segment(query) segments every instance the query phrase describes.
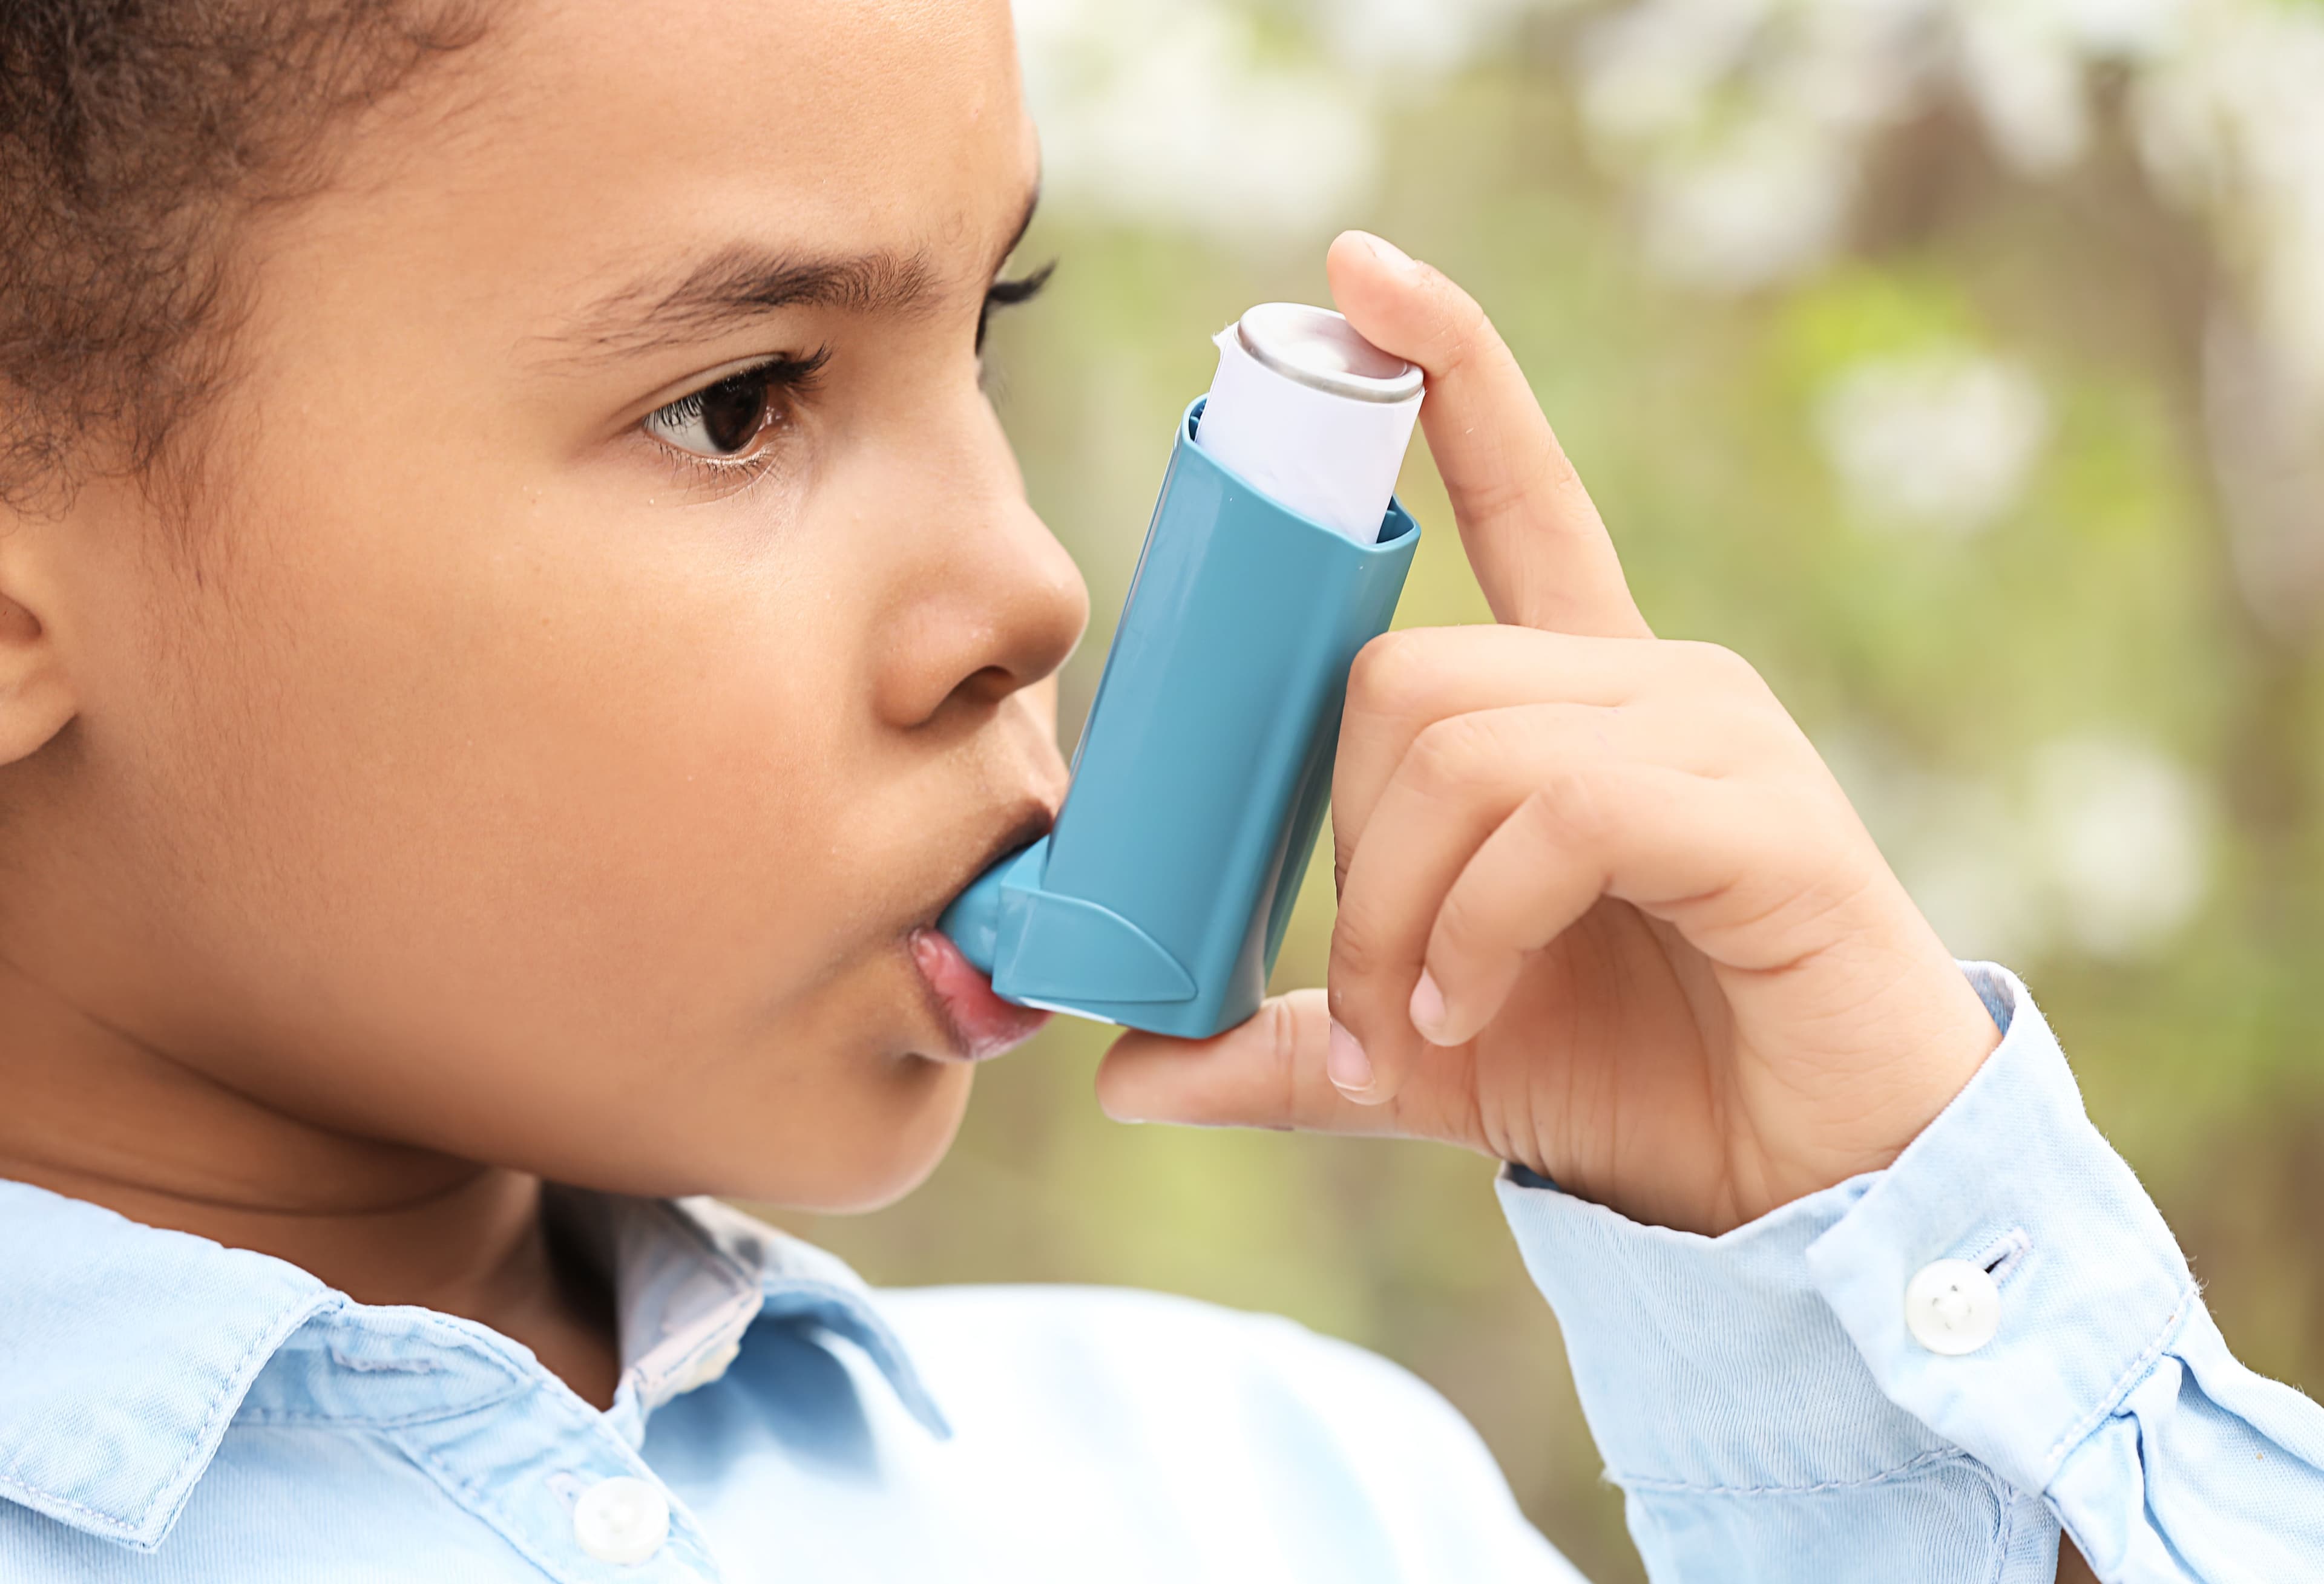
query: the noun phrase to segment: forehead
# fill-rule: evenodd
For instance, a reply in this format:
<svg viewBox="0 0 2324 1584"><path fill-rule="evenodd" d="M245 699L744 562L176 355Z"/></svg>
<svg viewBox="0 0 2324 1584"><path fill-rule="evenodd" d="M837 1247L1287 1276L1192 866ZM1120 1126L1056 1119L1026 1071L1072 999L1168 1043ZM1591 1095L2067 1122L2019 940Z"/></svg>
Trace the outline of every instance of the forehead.
<svg viewBox="0 0 2324 1584"><path fill-rule="evenodd" d="M686 5L639 5L635 0L536 0L501 17L482 44L418 91L440 115L383 105L360 131L331 223L405 271L457 278L464 298L520 292L567 300L670 258L754 239L828 253L884 249L928 255L941 270L987 271L994 228L1014 224L1038 160L1019 93L1007 0L706 0Z"/></svg>

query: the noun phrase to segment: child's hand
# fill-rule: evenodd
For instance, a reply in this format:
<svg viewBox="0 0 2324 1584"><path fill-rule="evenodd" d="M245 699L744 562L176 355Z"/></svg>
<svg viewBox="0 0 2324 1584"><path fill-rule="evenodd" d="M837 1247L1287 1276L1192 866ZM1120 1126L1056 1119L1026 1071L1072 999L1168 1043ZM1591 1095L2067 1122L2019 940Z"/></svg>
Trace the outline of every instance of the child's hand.
<svg viewBox="0 0 2324 1584"><path fill-rule="evenodd" d="M1523 1165L1641 1220L1716 1233L1852 1174L1886 1166L1958 1091L1998 1039L1986 1009L1891 872L1811 745L1750 668L1725 649L1654 639L1631 598L1602 524L1508 350L1473 301L1443 277L1370 238L1350 233L1330 254L1334 298L1365 336L1428 371L1424 423L1471 561L1500 625L1391 633L1366 649L1352 676L1337 762L1333 815L1341 897L1326 992L1294 992L1236 1030L1198 1044L1131 1033L1115 1045L1098 1078L1102 1103L1118 1118L1398 1134L1445 1140Z"/></svg>

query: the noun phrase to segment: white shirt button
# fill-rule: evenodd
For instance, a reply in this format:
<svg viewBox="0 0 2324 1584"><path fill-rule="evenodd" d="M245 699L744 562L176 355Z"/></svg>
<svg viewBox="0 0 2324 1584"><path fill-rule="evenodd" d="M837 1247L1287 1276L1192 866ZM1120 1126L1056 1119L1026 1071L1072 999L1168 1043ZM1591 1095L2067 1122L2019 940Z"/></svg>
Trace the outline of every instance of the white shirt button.
<svg viewBox="0 0 2324 1584"><path fill-rule="evenodd" d="M1905 1322L1912 1335L1923 1348L1940 1355L1957 1356L1969 1354L1984 1347L1997 1333L2001 1314L1997 1285L1988 1271L1967 1260L1948 1259L1933 1262L1918 1272L1909 1282L1904 1296Z"/></svg>
<svg viewBox="0 0 2324 1584"><path fill-rule="evenodd" d="M582 1549L595 1560L617 1564L633 1564L645 1561L656 1553L668 1538L670 1515L667 1498L653 1483L635 1477L619 1476L603 1479L584 1491L574 1503L573 1520L576 1535Z"/></svg>

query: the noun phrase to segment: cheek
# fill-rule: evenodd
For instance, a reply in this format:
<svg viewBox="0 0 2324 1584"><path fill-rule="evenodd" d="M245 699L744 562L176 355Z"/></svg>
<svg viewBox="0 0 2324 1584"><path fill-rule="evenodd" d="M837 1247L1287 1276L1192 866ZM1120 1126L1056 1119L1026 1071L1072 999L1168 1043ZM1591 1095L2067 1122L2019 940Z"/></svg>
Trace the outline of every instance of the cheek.
<svg viewBox="0 0 2324 1584"><path fill-rule="evenodd" d="M343 612L335 622L283 629L251 655L245 695L263 702L246 734L271 750L237 791L249 806L278 804L255 862L285 864L284 886L426 907L439 927L490 936L493 921L536 920L568 974L651 972L650 944L693 938L704 947L769 912L752 892L784 880L809 905L831 884L829 833L867 754L840 635L816 630L835 615L826 603L770 600L752 588L623 566L588 570L519 557L489 559L448 580L364 570L355 580L319 579L298 590L298 609Z"/></svg>
<svg viewBox="0 0 2324 1584"><path fill-rule="evenodd" d="M569 511L552 538L501 523L433 540L378 521L310 519L267 548L184 641L205 651L200 675L150 723L175 745L150 808L171 825L189 981L226 986L209 1036L261 1091L353 1127L638 1192L723 1191L803 1202L863 1203L892 1196L929 1169L956 1125L966 1074L909 1056L918 1036L918 984L899 946L912 865L897 860L918 803L939 792L893 754L864 705L863 618L807 562L774 567L711 540L638 554L640 523L591 523Z"/></svg>

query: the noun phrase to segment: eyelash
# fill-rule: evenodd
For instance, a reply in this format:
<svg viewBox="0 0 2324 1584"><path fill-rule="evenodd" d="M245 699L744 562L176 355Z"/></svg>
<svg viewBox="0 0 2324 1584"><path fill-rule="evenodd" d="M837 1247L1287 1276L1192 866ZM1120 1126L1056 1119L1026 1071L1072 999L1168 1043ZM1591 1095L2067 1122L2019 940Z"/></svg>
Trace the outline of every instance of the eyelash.
<svg viewBox="0 0 2324 1584"><path fill-rule="evenodd" d="M641 422L640 428L652 438L650 427L656 419L675 425L699 418L709 392L722 385L744 379L762 382L770 406L783 410L772 415L766 428L788 421L792 408L813 392L833 352L825 345L807 357L779 356L720 377L651 412ZM762 446L743 456L729 458L706 456L656 438L655 443L674 464L692 473L697 480L720 485L753 482L769 465L769 448ZM1047 287L1057 266L1054 259L1026 276L1014 280L995 281L987 290L980 309L973 345L981 355L993 313L1031 301Z"/></svg>
<svg viewBox="0 0 2324 1584"><path fill-rule="evenodd" d="M788 423L798 404L813 393L832 355L827 345L805 357L780 355L724 375L658 409L640 420L640 428L672 462L699 481L722 486L753 481L770 464L771 448L764 444L733 457L709 457L654 437L652 428L658 421L675 428L700 418L710 393L726 384L746 381L757 383L770 411L760 432Z"/></svg>
<svg viewBox="0 0 2324 1584"><path fill-rule="evenodd" d="M997 281L988 290L979 314L975 340L976 350L981 354L991 316L995 311L1020 305L1035 299L1048 283L1057 266L1053 259L1026 276L1017 280Z"/></svg>

